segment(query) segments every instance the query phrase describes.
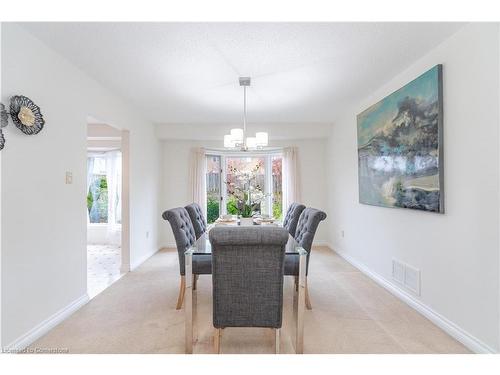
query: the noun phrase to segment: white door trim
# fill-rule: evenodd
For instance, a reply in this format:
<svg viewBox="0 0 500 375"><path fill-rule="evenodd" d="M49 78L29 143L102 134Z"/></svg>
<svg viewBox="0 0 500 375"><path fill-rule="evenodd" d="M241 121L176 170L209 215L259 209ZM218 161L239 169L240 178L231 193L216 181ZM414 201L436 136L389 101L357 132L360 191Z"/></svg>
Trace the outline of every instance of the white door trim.
<svg viewBox="0 0 500 375"><path fill-rule="evenodd" d="M121 273L125 273L129 272L131 267L130 260L130 192L130 132L127 130L122 130L121 137L122 165L122 217L121 250Z"/></svg>

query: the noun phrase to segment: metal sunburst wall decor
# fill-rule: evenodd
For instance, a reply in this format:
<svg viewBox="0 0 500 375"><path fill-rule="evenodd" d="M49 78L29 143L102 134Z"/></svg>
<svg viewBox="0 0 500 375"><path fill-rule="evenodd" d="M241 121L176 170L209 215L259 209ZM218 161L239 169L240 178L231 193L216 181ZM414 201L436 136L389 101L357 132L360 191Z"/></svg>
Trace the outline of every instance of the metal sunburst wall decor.
<svg viewBox="0 0 500 375"><path fill-rule="evenodd" d="M4 147L5 143L5 139L3 133L3 129L8 123L8 114L5 109L5 107L1 102L0 104L0 149L1 151Z"/></svg>
<svg viewBox="0 0 500 375"><path fill-rule="evenodd" d="M18 96L13 96L10 101L10 114L13 121L17 128L27 135L33 135L39 133L43 128L45 122L42 115L39 107L31 100L24 96L20 95Z"/></svg>
<svg viewBox="0 0 500 375"><path fill-rule="evenodd" d="M6 112L4 105L0 103L0 150L4 148L5 142L2 129L8 124L8 115L10 115L12 120L18 129L22 131L24 134L31 135L38 134L43 129L45 122L39 107L31 100L25 96L17 95L10 98L10 113Z"/></svg>
<svg viewBox="0 0 500 375"><path fill-rule="evenodd" d="M4 147L5 143L5 137L4 137L2 129L0 127L0 149L1 151Z"/></svg>

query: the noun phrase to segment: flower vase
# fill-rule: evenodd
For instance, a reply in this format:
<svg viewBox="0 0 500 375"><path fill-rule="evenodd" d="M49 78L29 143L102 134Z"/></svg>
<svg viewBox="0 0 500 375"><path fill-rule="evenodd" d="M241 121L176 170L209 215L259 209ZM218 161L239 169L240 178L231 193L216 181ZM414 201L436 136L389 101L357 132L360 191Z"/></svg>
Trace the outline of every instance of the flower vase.
<svg viewBox="0 0 500 375"><path fill-rule="evenodd" d="M240 221L240 225L242 226L246 226L253 225L253 218L241 218Z"/></svg>

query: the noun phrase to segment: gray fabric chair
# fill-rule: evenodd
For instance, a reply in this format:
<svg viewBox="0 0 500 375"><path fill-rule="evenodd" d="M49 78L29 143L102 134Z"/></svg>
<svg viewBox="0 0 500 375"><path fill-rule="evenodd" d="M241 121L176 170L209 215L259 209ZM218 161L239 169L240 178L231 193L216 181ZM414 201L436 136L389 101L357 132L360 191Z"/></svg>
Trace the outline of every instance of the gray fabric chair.
<svg viewBox="0 0 500 375"><path fill-rule="evenodd" d="M325 212L312 208L307 208L302 211L299 219L295 235L295 239L304 250L308 251L306 267L306 275L308 275L309 260L313 242L316 231L320 222L326 219L327 216ZM285 264L285 275L298 277L299 273L299 257L293 254L286 255ZM307 280L306 282L306 305L309 310L312 308L307 287Z"/></svg>
<svg viewBox="0 0 500 375"><path fill-rule="evenodd" d="M162 215L163 219L167 220L170 224L175 238L179 261L179 268L181 277L181 281L179 294L176 309L180 309L184 300L185 288L185 259L184 252L196 241L195 232L189 215L185 208L180 207L165 211ZM207 274L211 274L211 255L197 255L193 257L192 267L193 275Z"/></svg>
<svg viewBox="0 0 500 375"><path fill-rule="evenodd" d="M207 228L207 224L204 217L203 212L200 206L196 203L193 203L184 207L186 209L192 222L196 238L197 240L201 235L206 232Z"/></svg>
<svg viewBox="0 0 500 375"><path fill-rule="evenodd" d="M304 205L294 202L289 207L283 221L283 227L286 228L292 237L295 237L296 228L298 223L299 218L302 212L306 207Z"/></svg>
<svg viewBox="0 0 500 375"><path fill-rule="evenodd" d="M282 324L283 300L283 282L285 249L288 238L288 233L285 228L277 227L215 227L208 233L212 247L212 261L213 309L213 324L216 329L215 340L216 351L220 352L220 330L227 327L261 327L274 328L276 332L276 347L279 352L279 330Z"/></svg>

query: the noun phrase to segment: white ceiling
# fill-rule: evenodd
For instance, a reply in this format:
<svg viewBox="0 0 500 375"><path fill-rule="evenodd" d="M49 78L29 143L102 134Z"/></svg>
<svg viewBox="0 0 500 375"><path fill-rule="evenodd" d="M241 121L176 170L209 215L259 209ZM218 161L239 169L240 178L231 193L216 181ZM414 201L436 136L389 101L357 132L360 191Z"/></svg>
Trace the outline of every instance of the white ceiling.
<svg viewBox="0 0 500 375"><path fill-rule="evenodd" d="M248 119L250 123L276 123L331 122L342 108L367 95L459 29L463 25L456 23L23 23L22 26L97 80L141 110L148 119L156 123L241 123L243 90L238 85L238 76L252 76L252 86L248 92Z"/></svg>

